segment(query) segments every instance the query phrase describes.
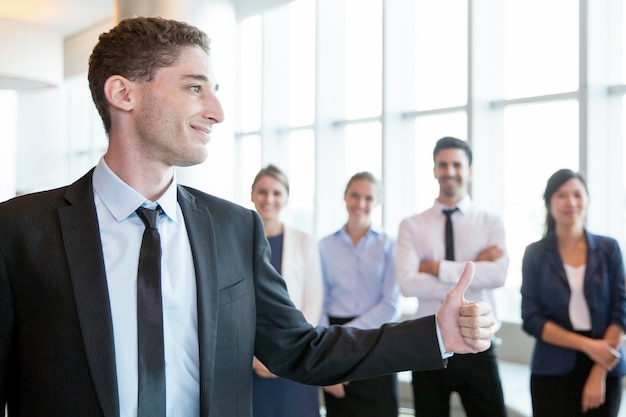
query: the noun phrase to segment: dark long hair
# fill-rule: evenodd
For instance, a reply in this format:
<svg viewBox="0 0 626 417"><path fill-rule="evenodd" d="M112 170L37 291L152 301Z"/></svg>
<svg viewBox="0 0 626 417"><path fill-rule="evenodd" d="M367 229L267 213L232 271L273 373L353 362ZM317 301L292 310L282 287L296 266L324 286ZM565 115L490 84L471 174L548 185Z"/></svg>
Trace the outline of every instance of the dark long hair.
<svg viewBox="0 0 626 417"><path fill-rule="evenodd" d="M587 185L581 173L568 169L561 169L557 171L548 179L545 191L543 197L546 209L545 230L544 236L555 229L555 220L550 212L550 201L555 192L565 183L571 179L576 178L582 183L585 190L588 195Z"/></svg>

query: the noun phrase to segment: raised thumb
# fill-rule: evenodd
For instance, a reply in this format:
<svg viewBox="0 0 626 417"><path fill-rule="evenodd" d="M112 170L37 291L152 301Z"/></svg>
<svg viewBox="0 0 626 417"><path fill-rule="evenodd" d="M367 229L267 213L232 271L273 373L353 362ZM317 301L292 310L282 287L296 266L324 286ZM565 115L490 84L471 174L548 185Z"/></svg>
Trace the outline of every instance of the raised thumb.
<svg viewBox="0 0 626 417"><path fill-rule="evenodd" d="M468 261L459 280L455 286L450 290L449 295L456 297L464 298L465 291L469 286L473 278L475 270L475 265L472 261Z"/></svg>

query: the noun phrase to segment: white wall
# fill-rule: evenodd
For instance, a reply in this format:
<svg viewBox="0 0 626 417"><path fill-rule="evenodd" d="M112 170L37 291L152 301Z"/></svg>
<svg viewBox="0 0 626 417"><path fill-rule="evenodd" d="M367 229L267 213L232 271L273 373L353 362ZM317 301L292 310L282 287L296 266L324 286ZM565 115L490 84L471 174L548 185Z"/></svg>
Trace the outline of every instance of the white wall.
<svg viewBox="0 0 626 417"><path fill-rule="evenodd" d="M16 113L17 105L17 94L13 91L0 91L0 175L2 179L0 182L0 201L3 201L15 195L16 183L16 152L17 130L17 117Z"/></svg>

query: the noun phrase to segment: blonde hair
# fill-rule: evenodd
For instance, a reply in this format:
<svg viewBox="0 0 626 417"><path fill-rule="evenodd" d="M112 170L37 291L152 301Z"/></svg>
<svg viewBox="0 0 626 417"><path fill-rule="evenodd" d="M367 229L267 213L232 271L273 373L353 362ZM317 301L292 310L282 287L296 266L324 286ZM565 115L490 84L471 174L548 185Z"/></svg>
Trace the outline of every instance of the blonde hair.
<svg viewBox="0 0 626 417"><path fill-rule="evenodd" d="M287 192L287 195L289 195L289 182L287 177L285 173L273 164L270 164L260 170L256 175L252 184L251 191L254 191L255 186L262 177L269 176L275 179L281 183L285 188Z"/></svg>
<svg viewBox="0 0 626 417"><path fill-rule="evenodd" d="M344 196L346 195L351 184L356 181L361 180L366 180L376 186L376 199L380 202L382 198L382 186L379 180L371 173L367 171L363 171L355 174L351 177L347 184L344 192Z"/></svg>

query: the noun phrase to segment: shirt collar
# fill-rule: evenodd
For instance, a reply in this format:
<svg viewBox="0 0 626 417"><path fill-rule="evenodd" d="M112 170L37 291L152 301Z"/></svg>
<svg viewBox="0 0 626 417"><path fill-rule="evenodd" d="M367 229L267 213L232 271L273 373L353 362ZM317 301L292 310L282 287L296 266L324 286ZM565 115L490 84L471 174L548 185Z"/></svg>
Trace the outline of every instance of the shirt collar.
<svg viewBox="0 0 626 417"><path fill-rule="evenodd" d="M108 166L102 157L94 170L93 179L93 184L94 190L113 217L119 222L123 220L133 213L139 206L153 207L159 204L164 212L172 221L177 222L177 193L176 176L175 171L171 182L163 195L155 202L148 200L118 177Z"/></svg>
<svg viewBox="0 0 626 417"><path fill-rule="evenodd" d="M456 204L452 206L448 206L443 204L435 199L434 206L438 211L442 211L444 209L451 209L457 207L461 213L468 212L472 204L472 201L470 196L466 194L460 201Z"/></svg>
<svg viewBox="0 0 626 417"><path fill-rule="evenodd" d="M346 230L347 224L342 227L342 228L335 232L335 234L341 236L345 239L351 242L351 239ZM364 236L364 238L371 235L378 235L381 233L381 229L376 227L372 225L370 225L370 227Z"/></svg>

